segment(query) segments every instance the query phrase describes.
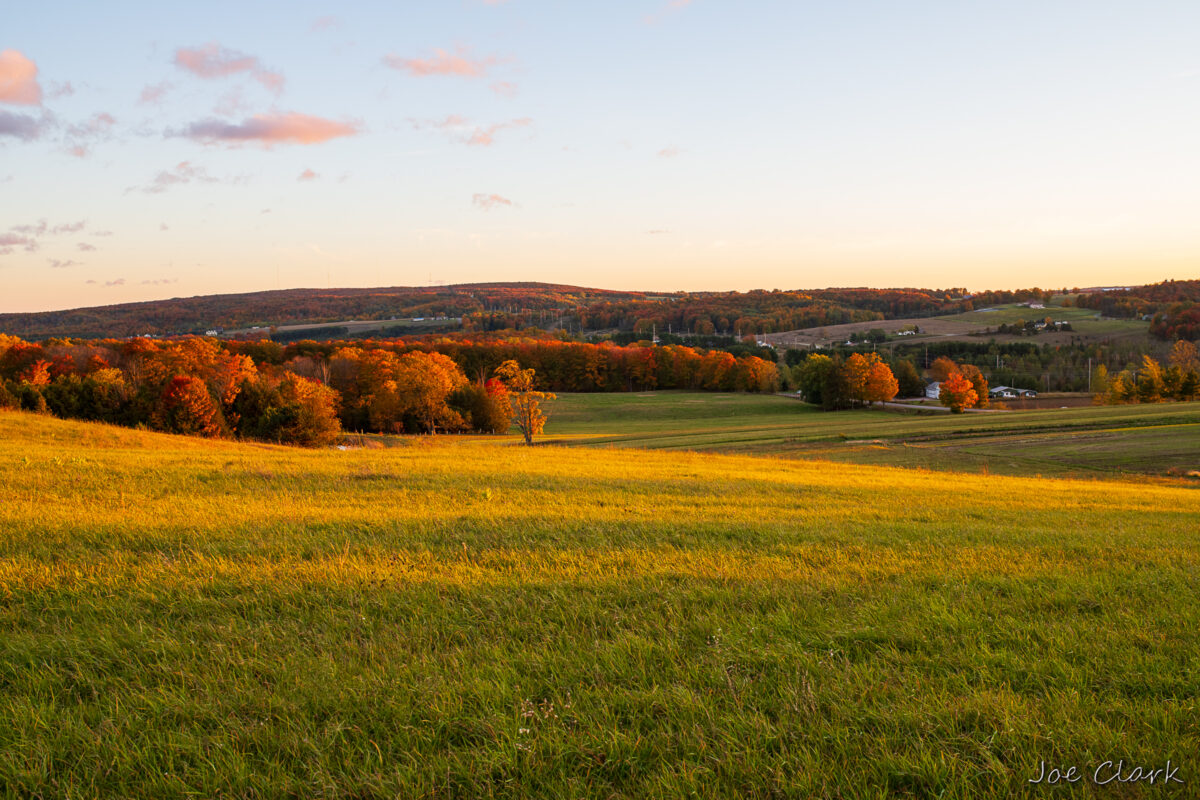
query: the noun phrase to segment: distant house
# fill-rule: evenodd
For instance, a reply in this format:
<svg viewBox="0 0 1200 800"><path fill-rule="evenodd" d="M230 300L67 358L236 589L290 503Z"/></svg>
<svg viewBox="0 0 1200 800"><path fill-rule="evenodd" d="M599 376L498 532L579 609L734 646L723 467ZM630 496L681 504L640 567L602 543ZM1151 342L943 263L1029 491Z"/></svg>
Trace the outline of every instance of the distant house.
<svg viewBox="0 0 1200 800"><path fill-rule="evenodd" d="M1000 385L989 388L989 398L994 399L1013 399L1021 397L1036 397L1038 392L1028 389L1022 389L1003 385Z"/></svg>
<svg viewBox="0 0 1200 800"><path fill-rule="evenodd" d="M901 336L907 336L914 335L917 333L912 330L901 330L896 333L896 335Z"/></svg>
<svg viewBox="0 0 1200 800"><path fill-rule="evenodd" d="M940 391L940 382L935 381L928 384L925 391L925 397L933 399L939 399Z"/></svg>

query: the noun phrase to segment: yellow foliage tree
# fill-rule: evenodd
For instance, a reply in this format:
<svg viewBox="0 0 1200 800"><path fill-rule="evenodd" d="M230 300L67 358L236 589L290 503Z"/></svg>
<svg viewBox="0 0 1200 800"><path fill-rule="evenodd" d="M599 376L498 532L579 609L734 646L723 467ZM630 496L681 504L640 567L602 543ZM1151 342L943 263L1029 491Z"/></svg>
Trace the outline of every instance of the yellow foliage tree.
<svg viewBox="0 0 1200 800"><path fill-rule="evenodd" d="M533 436L542 433L547 416L540 406L540 401L557 399L555 394L546 392L536 391L534 381L535 369L521 369L519 362L509 359L496 368L494 375L503 382L508 392L513 424L522 432L527 446L532 444Z"/></svg>

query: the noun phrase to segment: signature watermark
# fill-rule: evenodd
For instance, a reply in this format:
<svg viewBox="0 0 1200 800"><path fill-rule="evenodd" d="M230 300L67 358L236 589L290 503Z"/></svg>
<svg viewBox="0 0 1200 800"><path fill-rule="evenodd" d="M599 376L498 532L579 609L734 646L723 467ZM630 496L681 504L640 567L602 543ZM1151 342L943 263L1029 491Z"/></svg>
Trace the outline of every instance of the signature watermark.
<svg viewBox="0 0 1200 800"><path fill-rule="evenodd" d="M1027 783L1051 785L1077 783L1086 779L1097 785L1116 785L1138 783L1153 785L1176 784L1183 784L1184 780L1178 776L1179 768L1168 759L1163 767L1128 764L1122 759L1116 761L1106 760L1094 766L1063 765L1057 766L1048 765L1044 760L1040 761L1038 773L1035 777L1028 779Z"/></svg>

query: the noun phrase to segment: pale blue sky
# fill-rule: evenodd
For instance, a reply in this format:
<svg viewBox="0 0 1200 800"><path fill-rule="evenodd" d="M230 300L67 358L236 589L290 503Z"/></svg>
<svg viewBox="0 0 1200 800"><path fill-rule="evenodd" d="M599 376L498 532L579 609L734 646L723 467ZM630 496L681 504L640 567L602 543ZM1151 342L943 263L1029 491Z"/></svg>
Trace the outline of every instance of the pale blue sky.
<svg viewBox="0 0 1200 800"><path fill-rule="evenodd" d="M844 285L1010 287L1114 284L1196 276L1200 249L1200 4L1193 2L756 2L625 0L605 3L457 0L446 2L273 3L37 2L6 9L0 37L0 247L0 311L34 310L275 287L400 285L495 280L537 280L627 289L805 288ZM293 112L346 135L306 143L272 140L296 128ZM441 63L475 74L427 74ZM30 102L29 62L42 102Z"/></svg>

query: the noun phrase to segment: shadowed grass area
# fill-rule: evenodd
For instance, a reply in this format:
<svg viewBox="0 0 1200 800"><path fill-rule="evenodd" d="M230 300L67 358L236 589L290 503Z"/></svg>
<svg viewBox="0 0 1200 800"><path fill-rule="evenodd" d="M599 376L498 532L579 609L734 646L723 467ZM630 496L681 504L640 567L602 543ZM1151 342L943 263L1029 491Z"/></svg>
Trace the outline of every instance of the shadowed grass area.
<svg viewBox="0 0 1200 800"><path fill-rule="evenodd" d="M1111 757L1160 766L1170 757L1188 784L1154 789L1158 796L1187 796L1200 776L1197 704L1200 681L1200 493L1174 486L957 474L686 452L513 446L503 441L410 439L384 450L314 451L179 438L12 413L0 417L0 784L10 796L639 797L1004 797L1026 791L1041 762L1093 765ZM1103 796L1141 796L1127 785Z"/></svg>

